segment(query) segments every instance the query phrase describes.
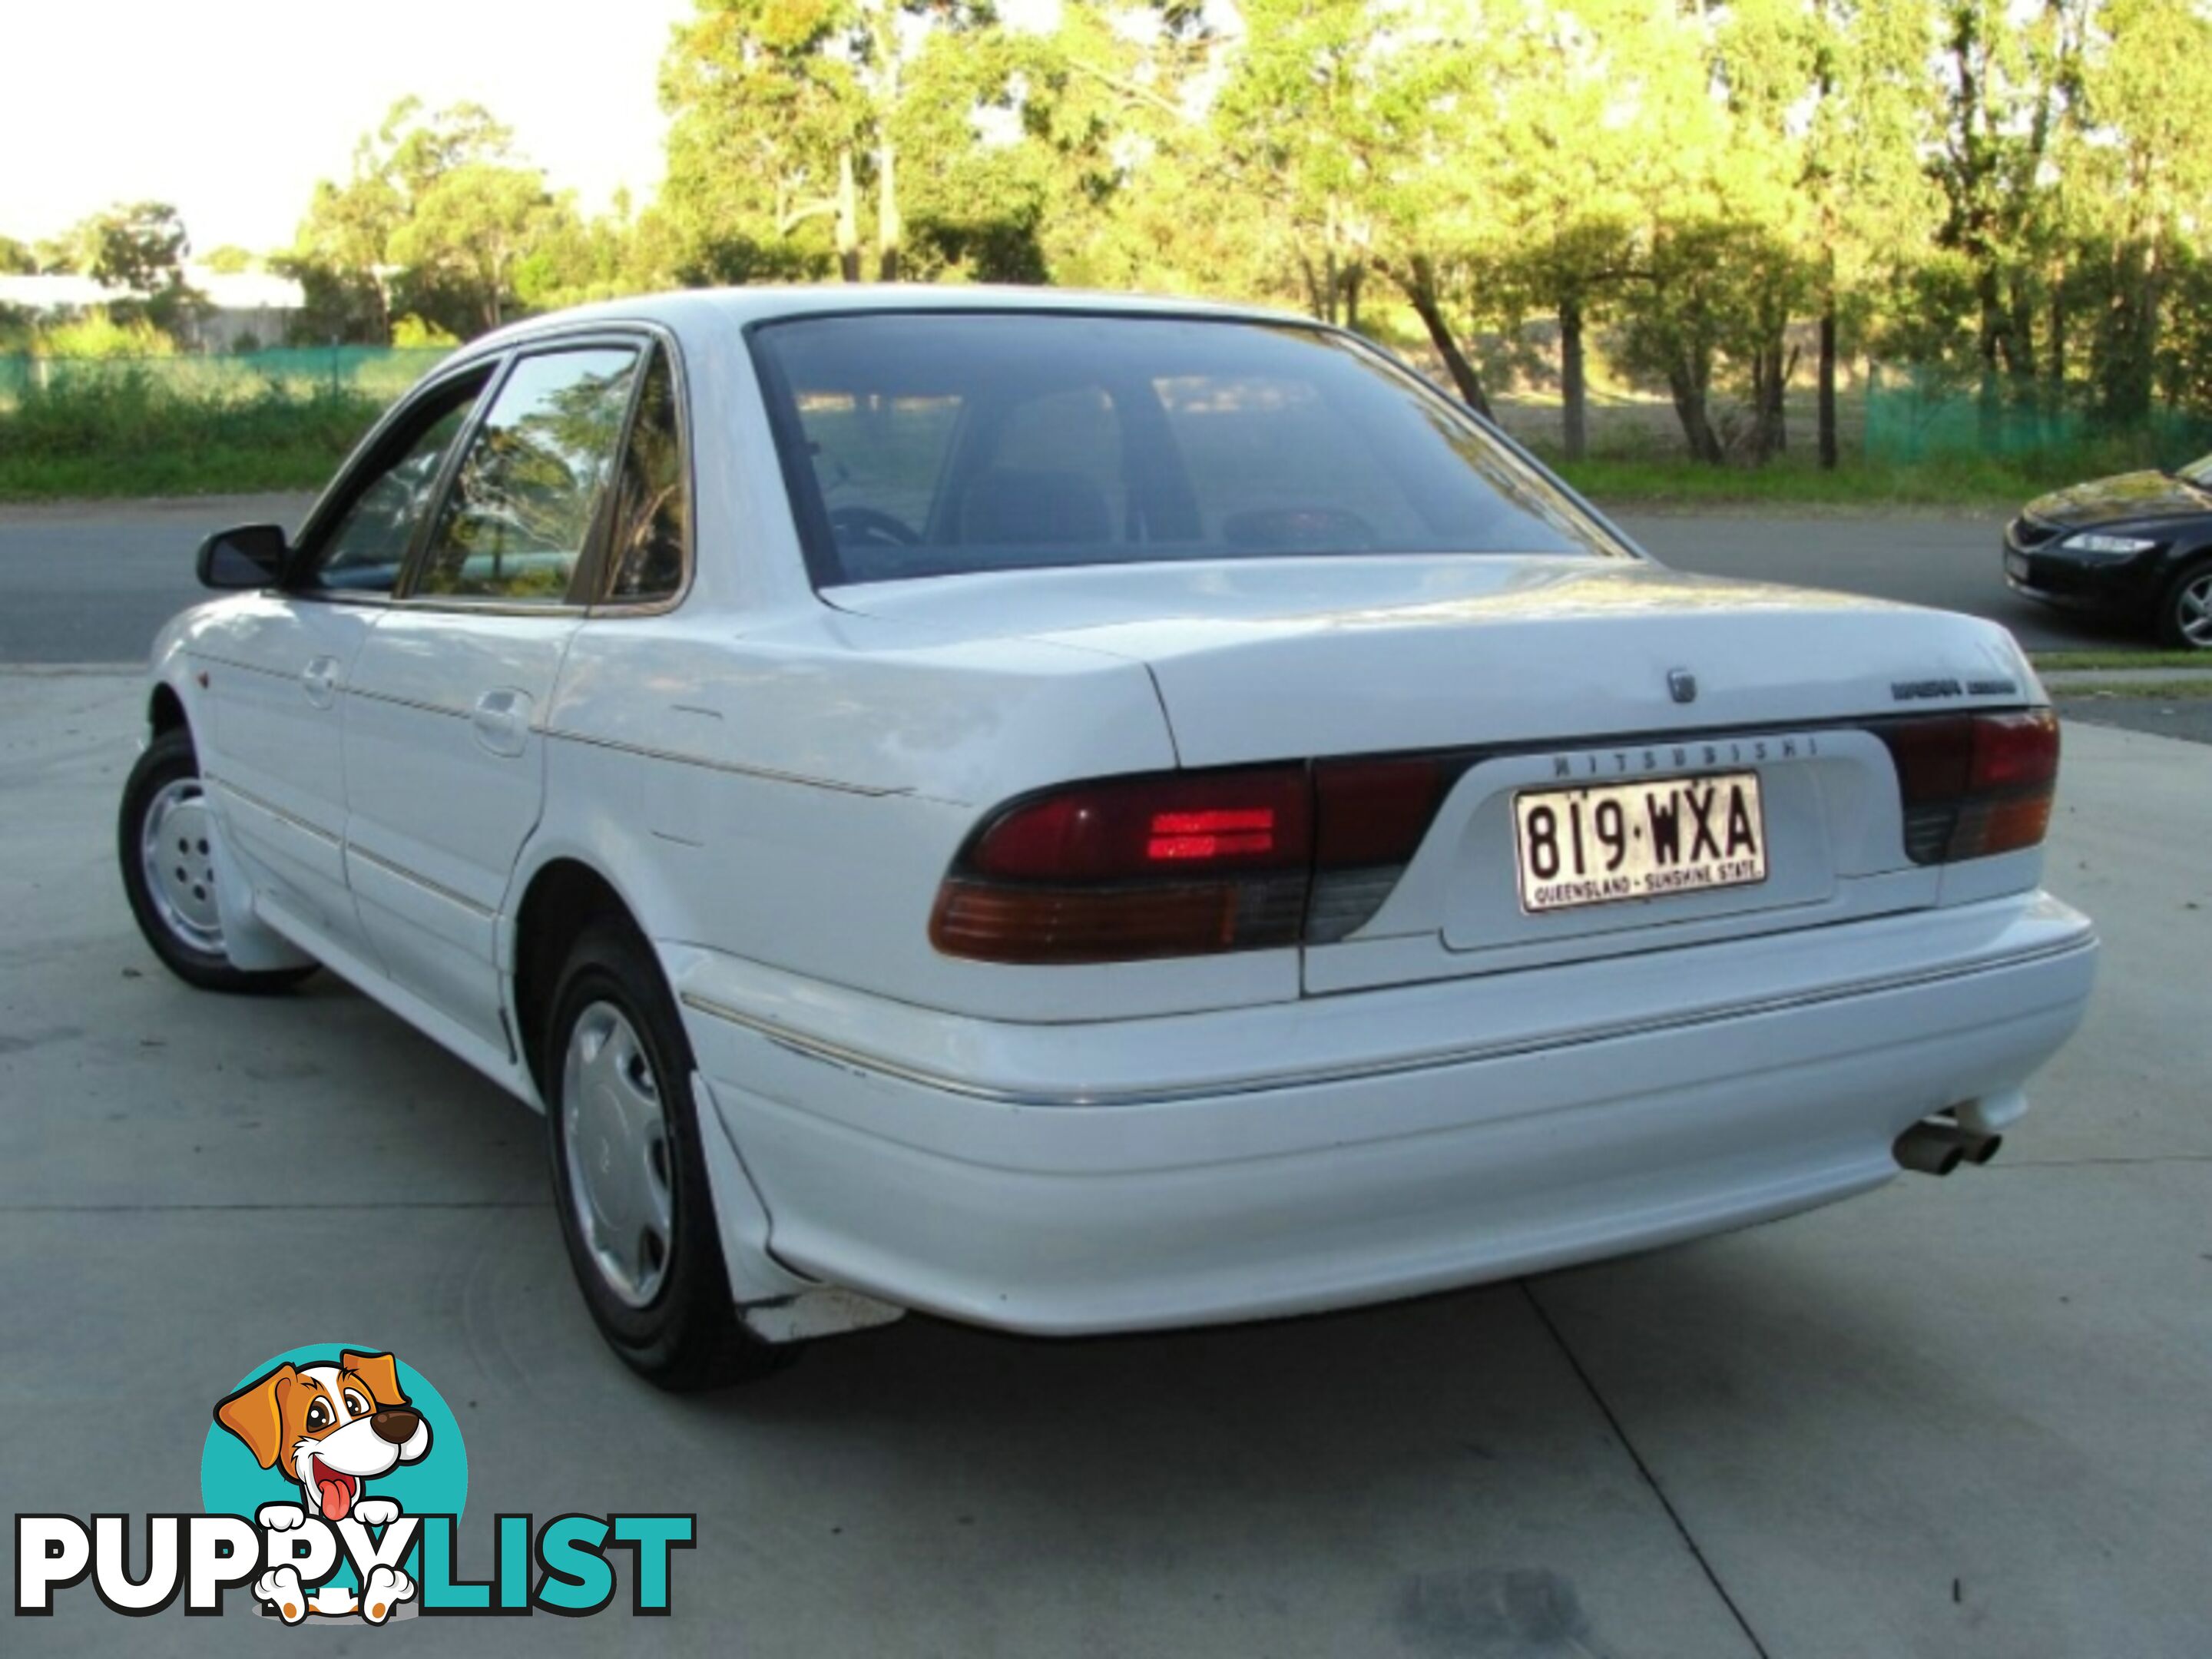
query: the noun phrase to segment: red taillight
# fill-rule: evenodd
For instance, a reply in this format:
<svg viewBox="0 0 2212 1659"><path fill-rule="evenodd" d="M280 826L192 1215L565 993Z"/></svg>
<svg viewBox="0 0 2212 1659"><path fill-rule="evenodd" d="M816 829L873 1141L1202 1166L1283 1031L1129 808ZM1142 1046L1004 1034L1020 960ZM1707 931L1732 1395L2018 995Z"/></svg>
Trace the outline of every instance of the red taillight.
<svg viewBox="0 0 2212 1659"><path fill-rule="evenodd" d="M1160 775L1102 782L1060 791L1006 808L985 828L964 862L975 874L1002 880L1086 883L1156 875L1164 863L1181 870L1216 866L1304 867L1309 857L1310 803L1303 766Z"/></svg>
<svg viewBox="0 0 2212 1659"><path fill-rule="evenodd" d="M2048 708L2014 713L1949 715L1895 721L1876 728L1896 763L1905 817L1905 851L1915 862L1929 865L1990 855L2039 845L2046 833L2057 771L2059 737L2057 718Z"/></svg>
<svg viewBox="0 0 2212 1659"><path fill-rule="evenodd" d="M1270 807L1155 813L1146 854L1152 862L1212 860L1234 854L1268 854L1276 849L1276 809Z"/></svg>
<svg viewBox="0 0 2212 1659"><path fill-rule="evenodd" d="M1290 945L1297 942L1307 895L1311 854L1311 793L1305 767L1291 766L1153 775L1079 786L1013 805L987 824L944 884L931 924L932 942L948 954L992 961L1028 963L1107 962Z"/></svg>
<svg viewBox="0 0 2212 1659"><path fill-rule="evenodd" d="M2047 790L2055 784L2059 758L2059 729L2056 715L2048 708L2014 714L1978 715L1972 720L1974 735L1969 784L1976 791L2040 787Z"/></svg>
<svg viewBox="0 0 2212 1659"><path fill-rule="evenodd" d="M949 955L992 961L1028 963L1108 962L1279 946L1340 939L1373 915L1425 834L1440 798L1447 770L1431 758L1409 761L1343 762L1168 774L1080 785L1016 803L988 822L943 884L931 924L932 942Z"/></svg>

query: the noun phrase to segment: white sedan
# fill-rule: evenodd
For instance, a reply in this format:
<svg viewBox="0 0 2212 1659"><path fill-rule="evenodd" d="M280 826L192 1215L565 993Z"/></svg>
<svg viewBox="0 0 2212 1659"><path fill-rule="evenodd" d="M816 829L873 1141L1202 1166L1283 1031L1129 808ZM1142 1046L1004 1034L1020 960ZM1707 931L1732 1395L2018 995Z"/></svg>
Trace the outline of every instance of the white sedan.
<svg viewBox="0 0 2212 1659"><path fill-rule="evenodd" d="M1264 312L1044 292L844 289L687 294L609 304L510 327L456 354L389 412L295 532L249 526L202 547L203 580L231 592L178 617L155 647L149 743L121 808L122 876L152 949L196 986L265 992L326 966L546 1115L559 1220L592 1316L630 1365L677 1388L764 1370L790 1343L920 1311L1026 1333L1087 1334L1297 1314L1468 1285L1746 1225L1989 1155L2090 994L2092 927L2039 888L2057 730L2033 670L2002 628L1948 613L1668 572L1495 431L1355 336Z"/></svg>

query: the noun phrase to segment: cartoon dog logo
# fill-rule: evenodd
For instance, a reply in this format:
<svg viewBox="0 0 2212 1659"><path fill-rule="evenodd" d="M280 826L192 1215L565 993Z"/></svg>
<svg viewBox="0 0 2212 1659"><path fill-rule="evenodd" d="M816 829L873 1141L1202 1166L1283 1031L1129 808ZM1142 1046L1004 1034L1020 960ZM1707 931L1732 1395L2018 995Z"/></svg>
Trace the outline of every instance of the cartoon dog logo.
<svg viewBox="0 0 2212 1659"><path fill-rule="evenodd" d="M217 1403L215 1419L246 1445L264 1469L278 1468L301 1488L304 1504L273 1503L261 1506L256 1518L262 1528L278 1534L298 1529L313 1515L334 1527L350 1520L363 1527L387 1527L402 1513L396 1501L365 1496L364 1482L424 1457L430 1449L430 1427L402 1392L392 1356L340 1352L333 1363L280 1366ZM371 1569L360 1590L327 1585L308 1595L293 1565L273 1566L253 1583L254 1595L289 1625L308 1614L361 1617L380 1625L398 1605L415 1597L417 1587L407 1574L382 1565Z"/></svg>

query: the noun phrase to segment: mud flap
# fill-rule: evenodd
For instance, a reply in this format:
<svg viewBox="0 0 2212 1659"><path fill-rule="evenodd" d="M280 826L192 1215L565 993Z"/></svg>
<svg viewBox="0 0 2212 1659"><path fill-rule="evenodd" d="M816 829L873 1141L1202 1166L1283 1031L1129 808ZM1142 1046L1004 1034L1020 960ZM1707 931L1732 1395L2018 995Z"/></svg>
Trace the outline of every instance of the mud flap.
<svg viewBox="0 0 2212 1659"><path fill-rule="evenodd" d="M203 778L203 787L219 807L212 816L215 829L210 856L216 875L216 903L223 938L223 953L234 968L244 972L272 971L313 965L318 959L303 951L260 918L253 908L253 888L244 872L239 857L228 848L228 827L214 787Z"/></svg>
<svg viewBox="0 0 2212 1659"><path fill-rule="evenodd" d="M707 1174L730 1285L739 1318L755 1335L772 1345L804 1340L885 1325L903 1316L905 1310L852 1291L799 1278L777 1263L769 1253L769 1218L765 1206L744 1166L715 1097L703 1074L694 1072L691 1080Z"/></svg>

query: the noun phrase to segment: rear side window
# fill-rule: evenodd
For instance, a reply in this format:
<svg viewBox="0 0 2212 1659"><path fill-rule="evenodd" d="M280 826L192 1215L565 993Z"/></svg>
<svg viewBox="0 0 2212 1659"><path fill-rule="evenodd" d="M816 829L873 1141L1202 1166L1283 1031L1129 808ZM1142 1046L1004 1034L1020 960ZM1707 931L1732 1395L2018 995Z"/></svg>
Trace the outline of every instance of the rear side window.
<svg viewBox="0 0 2212 1659"><path fill-rule="evenodd" d="M688 468L683 450L676 382L666 350L655 346L648 361L620 472L610 539L605 598L616 602L645 602L672 597L682 588L690 526Z"/></svg>
<svg viewBox="0 0 2212 1659"><path fill-rule="evenodd" d="M750 335L811 572L820 586L1048 566L1401 553L1625 556L1626 550L1558 486L1435 391L1334 332L1289 324L1123 314L933 313L805 318L760 325Z"/></svg>
<svg viewBox="0 0 2212 1659"><path fill-rule="evenodd" d="M500 388L459 465L410 590L415 595L545 604L562 603L611 481L639 354L632 348L592 348L532 355L519 360Z"/></svg>

